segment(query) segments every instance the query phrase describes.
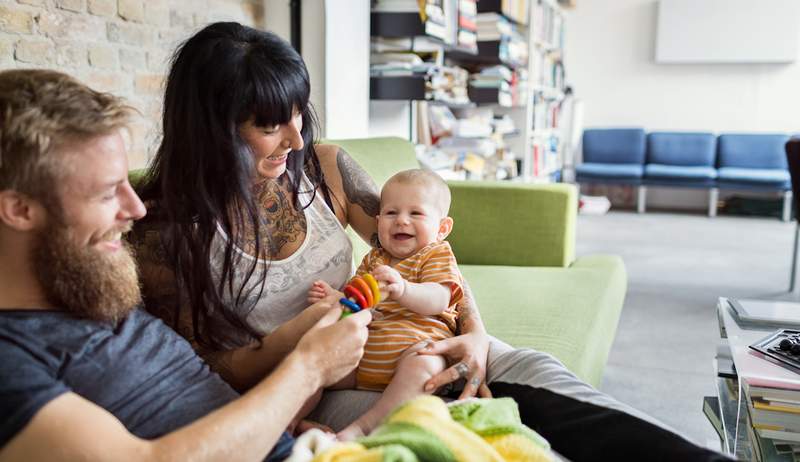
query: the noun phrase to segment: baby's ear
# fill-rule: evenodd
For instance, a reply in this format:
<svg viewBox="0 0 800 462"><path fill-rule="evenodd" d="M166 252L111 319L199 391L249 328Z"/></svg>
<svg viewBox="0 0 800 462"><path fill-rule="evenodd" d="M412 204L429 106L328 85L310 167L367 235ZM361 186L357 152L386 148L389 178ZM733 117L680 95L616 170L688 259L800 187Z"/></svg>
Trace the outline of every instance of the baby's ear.
<svg viewBox="0 0 800 462"><path fill-rule="evenodd" d="M453 228L454 222L451 217L447 216L440 220L438 236L439 240L443 240L449 235Z"/></svg>

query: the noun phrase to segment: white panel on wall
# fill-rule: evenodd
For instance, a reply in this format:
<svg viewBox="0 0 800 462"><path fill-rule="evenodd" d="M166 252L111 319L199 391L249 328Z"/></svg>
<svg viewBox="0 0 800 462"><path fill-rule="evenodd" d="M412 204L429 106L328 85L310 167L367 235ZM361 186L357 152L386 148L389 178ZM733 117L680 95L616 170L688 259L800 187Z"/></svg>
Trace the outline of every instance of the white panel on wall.
<svg viewBox="0 0 800 462"><path fill-rule="evenodd" d="M798 58L798 34L800 22L800 1L796 0L660 0L659 7L656 47L656 61L660 63L771 63L792 62Z"/></svg>

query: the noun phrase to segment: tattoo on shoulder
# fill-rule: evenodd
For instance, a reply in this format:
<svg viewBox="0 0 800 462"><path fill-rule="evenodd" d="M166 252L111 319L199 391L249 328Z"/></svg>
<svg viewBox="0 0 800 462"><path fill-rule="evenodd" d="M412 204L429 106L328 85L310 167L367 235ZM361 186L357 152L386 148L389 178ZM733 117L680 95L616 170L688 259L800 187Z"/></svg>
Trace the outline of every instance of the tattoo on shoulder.
<svg viewBox="0 0 800 462"><path fill-rule="evenodd" d="M369 216L373 217L377 216L380 210L380 204L379 195L377 187L372 179L344 150L340 148L337 153L337 165L341 175L343 184L344 191L349 202L359 205L365 212Z"/></svg>

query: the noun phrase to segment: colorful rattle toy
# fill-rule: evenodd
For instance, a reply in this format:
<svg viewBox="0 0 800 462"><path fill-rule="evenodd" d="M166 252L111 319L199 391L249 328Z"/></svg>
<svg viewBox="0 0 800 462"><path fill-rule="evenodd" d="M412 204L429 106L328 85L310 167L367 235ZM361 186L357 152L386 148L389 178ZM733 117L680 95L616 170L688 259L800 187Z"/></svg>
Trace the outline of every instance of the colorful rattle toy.
<svg viewBox="0 0 800 462"><path fill-rule="evenodd" d="M342 318L346 317L363 309L368 309L373 307L379 303L381 299L381 295L377 281L370 273L363 274L365 275L353 277L343 289L346 298L341 298L339 302L349 310L342 313Z"/></svg>

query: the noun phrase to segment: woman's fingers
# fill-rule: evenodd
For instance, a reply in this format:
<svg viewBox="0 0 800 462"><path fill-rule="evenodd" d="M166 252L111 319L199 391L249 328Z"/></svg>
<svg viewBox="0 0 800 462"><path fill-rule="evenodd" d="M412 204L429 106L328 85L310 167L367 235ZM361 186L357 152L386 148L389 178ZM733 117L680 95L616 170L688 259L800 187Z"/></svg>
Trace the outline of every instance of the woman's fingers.
<svg viewBox="0 0 800 462"><path fill-rule="evenodd" d="M485 382L480 385L478 392L478 395L483 398L492 398L492 394L486 382Z"/></svg>
<svg viewBox="0 0 800 462"><path fill-rule="evenodd" d="M459 379L460 377L459 373L452 367L447 369L434 376L425 383L424 390L427 393L431 393L435 390L445 385L453 382Z"/></svg>
<svg viewBox="0 0 800 462"><path fill-rule="evenodd" d="M420 354L433 355L443 355L448 356L451 354L451 350L454 346L458 346L460 342L456 341L457 337L450 338L434 342L429 342L428 346L424 348L419 351Z"/></svg>

